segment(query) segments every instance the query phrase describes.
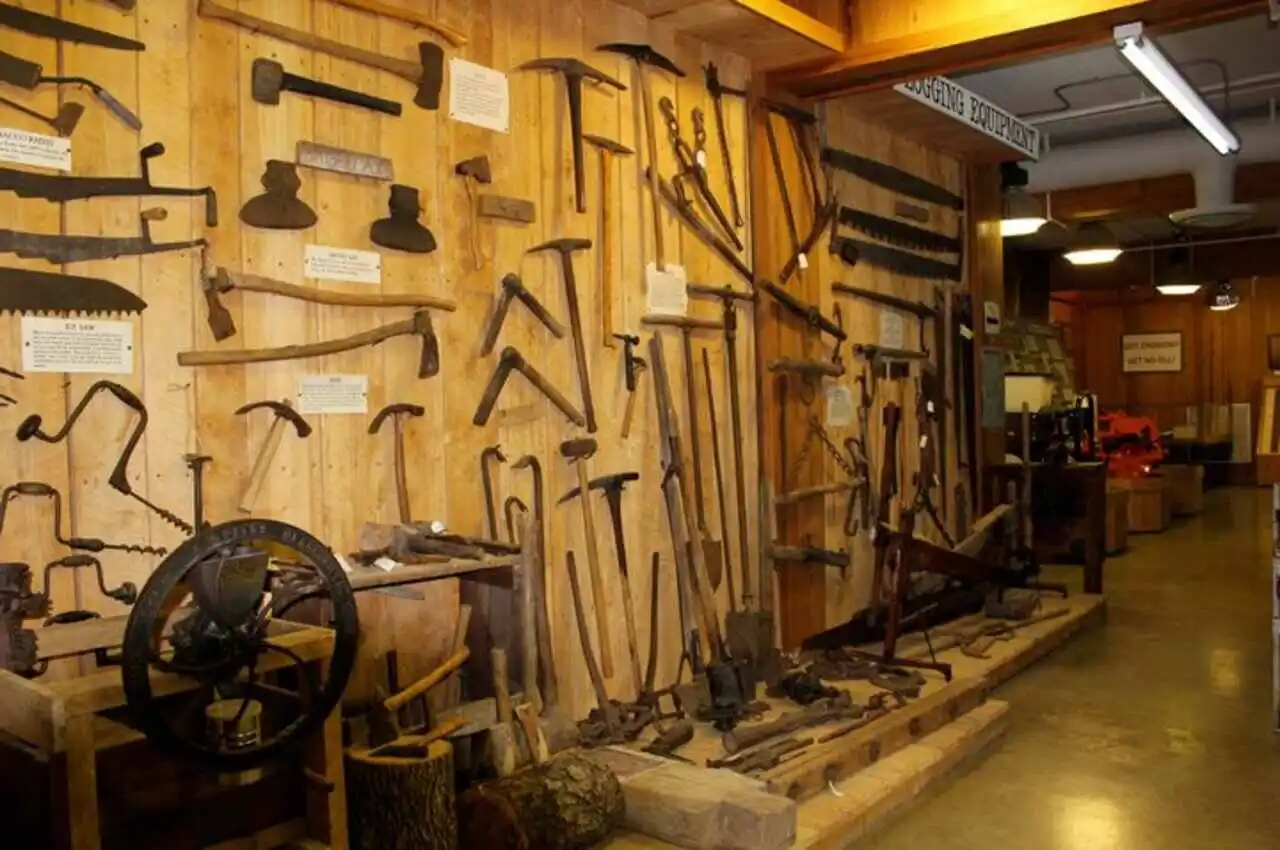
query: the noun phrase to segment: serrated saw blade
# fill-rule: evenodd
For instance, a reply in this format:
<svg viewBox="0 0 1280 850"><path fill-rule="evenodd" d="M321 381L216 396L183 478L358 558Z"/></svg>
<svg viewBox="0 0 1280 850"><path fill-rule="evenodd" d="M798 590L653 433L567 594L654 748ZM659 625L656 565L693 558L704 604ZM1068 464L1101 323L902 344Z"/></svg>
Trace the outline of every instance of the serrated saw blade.
<svg viewBox="0 0 1280 850"><path fill-rule="evenodd" d="M0 267L0 312L17 313L28 315L62 315L109 316L123 314L140 314L147 306L146 302L135 294L111 282L102 279L45 272L22 268Z"/></svg>
<svg viewBox="0 0 1280 850"><path fill-rule="evenodd" d="M899 247L936 252L961 253L961 241L957 238L935 231L849 207L841 207L839 214L839 220L841 224L885 242Z"/></svg>

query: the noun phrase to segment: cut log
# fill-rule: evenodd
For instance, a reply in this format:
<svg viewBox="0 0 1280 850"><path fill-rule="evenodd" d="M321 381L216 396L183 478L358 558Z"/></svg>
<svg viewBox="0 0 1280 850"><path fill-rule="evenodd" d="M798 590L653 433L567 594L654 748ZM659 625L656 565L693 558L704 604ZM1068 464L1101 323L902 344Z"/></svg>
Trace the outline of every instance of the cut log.
<svg viewBox="0 0 1280 850"><path fill-rule="evenodd" d="M584 850L601 842L622 823L625 812L621 786L612 772L596 762L577 754L562 754L546 763L468 790L458 799L459 845L468 850Z"/></svg>
<svg viewBox="0 0 1280 850"><path fill-rule="evenodd" d="M458 847L452 750L448 741L435 741L424 747L382 748L379 756L373 756L366 750L348 750L345 760L350 847L354 850L454 850Z"/></svg>

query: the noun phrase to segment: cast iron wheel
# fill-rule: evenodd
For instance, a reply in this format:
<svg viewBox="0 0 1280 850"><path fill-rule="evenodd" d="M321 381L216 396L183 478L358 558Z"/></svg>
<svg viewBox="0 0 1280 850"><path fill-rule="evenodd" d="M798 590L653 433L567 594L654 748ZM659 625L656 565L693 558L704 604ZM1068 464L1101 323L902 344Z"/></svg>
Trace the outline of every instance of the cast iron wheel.
<svg viewBox="0 0 1280 850"><path fill-rule="evenodd" d="M130 614L121 650L122 684L128 705L148 739L173 755L202 762L221 770L244 770L278 757L316 732L339 703L354 664L358 634L358 617L353 591L334 555L320 540L296 527L276 520L236 520L207 528L178 547L150 576ZM326 601L335 643L323 683L317 681L317 672L292 650L273 641L267 630L273 618L284 613L276 602L290 597L296 605L299 572L306 572L307 599ZM224 752L203 736L203 709L217 699L240 698L242 715L255 697L277 701L283 697L296 705L296 716L263 733L260 741L243 749ZM152 688L151 669L195 681L196 687L164 701L185 701L184 710L174 713L172 704L162 706ZM258 660L273 653L292 661L297 690L261 681ZM282 551L292 555L286 569L276 568L275 559ZM161 656L168 643L173 651Z"/></svg>

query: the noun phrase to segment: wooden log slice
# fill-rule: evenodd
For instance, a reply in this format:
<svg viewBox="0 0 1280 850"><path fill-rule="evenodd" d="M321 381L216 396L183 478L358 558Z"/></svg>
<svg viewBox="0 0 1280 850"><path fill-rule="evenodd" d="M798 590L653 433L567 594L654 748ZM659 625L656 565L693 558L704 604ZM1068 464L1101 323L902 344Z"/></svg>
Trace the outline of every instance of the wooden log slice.
<svg viewBox="0 0 1280 850"><path fill-rule="evenodd" d="M348 750L345 761L350 847L354 850L457 850L457 826L452 749L448 741L435 741L424 747L382 748L379 756L371 756L368 750Z"/></svg>

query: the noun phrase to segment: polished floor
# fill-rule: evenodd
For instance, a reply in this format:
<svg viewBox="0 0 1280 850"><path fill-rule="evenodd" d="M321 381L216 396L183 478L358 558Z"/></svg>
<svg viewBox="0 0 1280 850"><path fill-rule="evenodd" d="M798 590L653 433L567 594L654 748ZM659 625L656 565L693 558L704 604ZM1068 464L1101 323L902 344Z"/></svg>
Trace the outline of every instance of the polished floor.
<svg viewBox="0 0 1280 850"><path fill-rule="evenodd" d="M878 850L1169 850L1185 848L1224 850L1277 850L1280 846L1280 737L1271 732L1270 490L1234 489L1209 492L1204 514L1158 535L1131 536L1129 552L1106 562L1107 625L1085 633L1000 689L996 696L1011 703L1010 731L987 758L953 776L857 847Z"/></svg>

